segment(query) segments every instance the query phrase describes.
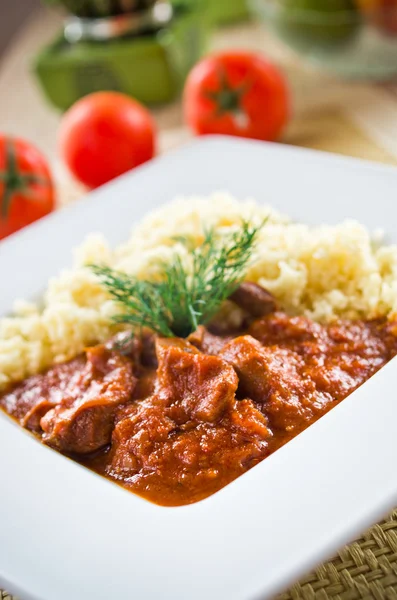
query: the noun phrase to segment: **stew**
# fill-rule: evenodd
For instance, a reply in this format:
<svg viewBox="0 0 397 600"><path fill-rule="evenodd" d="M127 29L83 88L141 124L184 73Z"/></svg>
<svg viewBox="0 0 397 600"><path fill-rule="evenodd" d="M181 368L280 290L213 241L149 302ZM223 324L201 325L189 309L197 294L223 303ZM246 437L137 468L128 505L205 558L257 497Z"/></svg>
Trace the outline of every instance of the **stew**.
<svg viewBox="0 0 397 600"><path fill-rule="evenodd" d="M31 377L10 389L0 397L0 407L44 442L93 470L156 503L169 506L188 504L209 496L258 463L318 419L363 383L397 353L397 323L383 319L368 321L340 321L327 325L321 325L301 316L291 317L277 309L274 299L264 290L253 284L243 284L230 299L240 306L244 317L243 324L236 329L219 319L207 327L201 326L186 339L159 337L147 330L133 338L123 333L106 344L88 348L84 354L66 363L53 366L47 372Z"/></svg>

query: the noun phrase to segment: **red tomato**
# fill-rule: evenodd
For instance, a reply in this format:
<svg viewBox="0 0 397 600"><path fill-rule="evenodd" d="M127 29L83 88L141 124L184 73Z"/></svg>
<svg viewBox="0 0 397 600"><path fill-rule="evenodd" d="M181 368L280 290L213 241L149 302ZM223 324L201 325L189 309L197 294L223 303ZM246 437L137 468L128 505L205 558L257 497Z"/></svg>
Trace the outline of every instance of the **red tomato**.
<svg viewBox="0 0 397 600"><path fill-rule="evenodd" d="M184 92L184 110L186 121L197 134L224 134L266 140L274 140L279 136L289 116L289 95L284 78L276 67L259 55L249 52L225 52L207 57L195 66L188 77Z"/></svg>
<svg viewBox="0 0 397 600"><path fill-rule="evenodd" d="M76 178L89 187L95 188L152 158L155 150L155 126L149 111L139 103L129 97L117 92L99 92L88 95L77 102L63 115L59 135L59 140L61 155Z"/></svg>
<svg viewBox="0 0 397 600"><path fill-rule="evenodd" d="M46 160L36 148L24 140L0 135L0 240L51 212L55 205L55 196L54 187Z"/></svg>
<svg viewBox="0 0 397 600"><path fill-rule="evenodd" d="M374 16L374 21L383 32L390 35L395 36L397 35L397 0L383 0L382 5Z"/></svg>
<svg viewBox="0 0 397 600"><path fill-rule="evenodd" d="M397 0L356 0L357 5L367 18L384 33L394 36L397 35Z"/></svg>

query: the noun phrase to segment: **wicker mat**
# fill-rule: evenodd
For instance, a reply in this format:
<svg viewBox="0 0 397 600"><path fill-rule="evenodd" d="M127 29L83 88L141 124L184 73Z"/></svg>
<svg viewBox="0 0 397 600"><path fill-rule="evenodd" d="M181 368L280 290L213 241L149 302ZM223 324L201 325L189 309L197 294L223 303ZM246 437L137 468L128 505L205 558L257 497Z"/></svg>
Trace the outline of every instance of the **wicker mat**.
<svg viewBox="0 0 397 600"><path fill-rule="evenodd" d="M368 530L360 539L341 550L333 560L325 563L292 587L289 591L278 596L277 600L324 600L328 598L339 600L397 600L397 508L388 518ZM5 592L0 592L0 600L18 600Z"/></svg>
<svg viewBox="0 0 397 600"><path fill-rule="evenodd" d="M279 596L277 600L322 600L328 598L334 598L338 600L397 600L397 508L387 519L369 529L360 539L341 550L333 560L325 563L292 587L289 591Z"/></svg>

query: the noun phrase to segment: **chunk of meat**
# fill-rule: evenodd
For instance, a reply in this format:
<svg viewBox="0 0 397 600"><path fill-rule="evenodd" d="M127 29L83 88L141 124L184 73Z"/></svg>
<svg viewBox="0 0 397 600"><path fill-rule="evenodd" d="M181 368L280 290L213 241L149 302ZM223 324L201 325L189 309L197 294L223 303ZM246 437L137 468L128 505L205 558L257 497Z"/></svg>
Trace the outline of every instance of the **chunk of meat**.
<svg viewBox="0 0 397 600"><path fill-rule="evenodd" d="M226 299L221 305L216 313L206 325L208 331L216 336L224 337L237 335L245 328L247 320L251 320L248 313L230 300Z"/></svg>
<svg viewBox="0 0 397 600"><path fill-rule="evenodd" d="M264 318L256 320L249 326L248 333L266 346L270 346L277 345L283 347L294 348L295 350L309 354L314 351L321 352L326 349L328 337L326 326L322 325L304 317L291 317L281 312L276 312Z"/></svg>
<svg viewBox="0 0 397 600"><path fill-rule="evenodd" d="M72 360L55 366L44 373L30 377L0 397L0 404L6 411L20 422L22 426L36 432L41 432L40 421L46 412L58 404L64 396L70 395L85 368L86 358L82 355Z"/></svg>
<svg viewBox="0 0 397 600"><path fill-rule="evenodd" d="M289 317L283 313L276 313L251 324L248 332L264 345L291 349L302 357L306 365L308 375L314 378L321 371L320 380L329 380L329 391L339 400L356 385L360 384L397 353L396 324L392 321L388 322L384 319L368 321L340 321L326 325L321 325L303 317ZM340 374L352 379L347 389Z"/></svg>
<svg viewBox="0 0 397 600"><path fill-rule="evenodd" d="M361 357L371 358L378 357L383 361L389 360L397 353L397 337L396 324L392 321L388 322L384 319L377 319L370 321L354 321L342 320L325 325L314 322L305 317L291 317L281 312L277 312L264 318L253 321L247 332L266 346L274 346L287 347L294 350L306 358L310 362L310 357L323 354L334 357L334 362L339 362L339 356L343 356L344 353L355 354Z"/></svg>
<svg viewBox="0 0 397 600"><path fill-rule="evenodd" d="M253 317L262 317L275 311L277 307L275 299L269 292L259 285L252 282L243 282L229 298L231 300L247 312Z"/></svg>
<svg viewBox="0 0 397 600"><path fill-rule="evenodd" d="M115 429L113 433L107 474L116 479L129 481L133 488L155 494L156 490L166 495L170 504L182 495L185 503L196 501L199 495L204 498L210 489L218 489L261 460L268 452L268 441L272 434L268 427L266 418L248 398L238 402L235 397L238 381L234 369L219 357L203 355L187 341L178 339L158 339L157 344L158 367L156 388L152 396L142 401L131 404L119 410Z"/></svg>
<svg viewBox="0 0 397 600"><path fill-rule="evenodd" d="M131 359L135 366L140 364L142 349L142 342L140 336L135 334L131 331L123 331L118 333L107 341L104 345L107 350L111 351L115 351Z"/></svg>
<svg viewBox="0 0 397 600"><path fill-rule="evenodd" d="M157 335L152 331L147 328L142 328L139 333L135 333L128 331L119 332L105 344L106 349L115 350L132 359L136 370L141 366L145 368L157 368L157 360L155 348L155 342Z"/></svg>
<svg viewBox="0 0 397 600"><path fill-rule="evenodd" d="M146 328L144 328L141 333L142 352L141 353L141 362L144 367L156 369L158 365L156 350L156 341L158 336L150 330Z"/></svg>
<svg viewBox="0 0 397 600"><path fill-rule="evenodd" d="M233 339L233 336L224 336L216 335L210 332L207 328L202 325L200 325L195 332L189 335L187 339L190 343L198 349L204 354L217 355L226 343Z"/></svg>
<svg viewBox="0 0 397 600"><path fill-rule="evenodd" d="M258 403L262 404L268 400L269 392L269 387L268 374L270 358L260 343L250 336L240 336L227 344L223 349L221 353L221 357L232 365L236 371L239 379L239 392L243 395L250 397Z"/></svg>
<svg viewBox="0 0 397 600"><path fill-rule="evenodd" d="M170 407L164 407L164 399L154 396L141 403L135 403L124 410L124 416L117 424L113 434L107 474L113 478L124 481L135 490L155 500L158 493L167 499L166 503L171 505L196 501L219 489L262 460L268 454L268 440L271 436L266 419L250 400L233 401L221 420L215 424L193 420L181 425L173 420Z"/></svg>
<svg viewBox="0 0 397 600"><path fill-rule="evenodd" d="M173 408L174 418L177 422L184 422L191 418L203 421L214 422L220 418L229 405L233 402L238 383L237 376L233 368L227 363L218 357L201 354L190 342L176 338L168 339L159 338L156 343L158 363L156 393L167 400Z"/></svg>
<svg viewBox="0 0 397 600"><path fill-rule="evenodd" d="M43 398L36 403L26 414L23 418L19 419L22 426L32 431L39 432L41 431L41 427L40 423L42 418L46 415L46 413L56 406L56 402Z"/></svg>
<svg viewBox="0 0 397 600"><path fill-rule="evenodd" d="M219 356L232 363L239 377L239 391L261 405L263 411L269 418L270 427L288 432L299 432L334 406L363 383L397 353L397 341L392 324L387 324L384 319L366 322L356 321L341 321L328 325L321 325L303 317L290 317L282 313L275 313L253 323L248 330L252 335L237 337L224 347Z"/></svg>
<svg viewBox="0 0 397 600"><path fill-rule="evenodd" d="M116 410L120 405L125 403L131 398L136 382L133 372L131 360L117 352L108 349L103 346L97 346L87 350L87 360L85 366L73 387L69 388L59 403L42 417L40 424L44 432L42 441L67 453L85 454L95 451L110 443Z"/></svg>
<svg viewBox="0 0 397 600"><path fill-rule="evenodd" d="M239 392L249 397L262 406L262 410L269 418L270 427L290 431L301 426L303 422L312 419L318 411L323 411L324 405L333 400L330 396L321 392L317 392L314 382L302 373L304 362L298 354L286 348L272 347L264 347L256 340L250 336L240 336L225 346L220 356L232 364L239 376Z"/></svg>

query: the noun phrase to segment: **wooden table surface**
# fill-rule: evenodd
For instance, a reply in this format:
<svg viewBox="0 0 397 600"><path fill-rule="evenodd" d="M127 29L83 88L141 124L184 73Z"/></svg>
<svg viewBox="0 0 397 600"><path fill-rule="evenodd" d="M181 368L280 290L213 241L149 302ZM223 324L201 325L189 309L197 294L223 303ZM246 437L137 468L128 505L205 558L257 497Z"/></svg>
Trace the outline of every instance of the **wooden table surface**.
<svg viewBox="0 0 397 600"><path fill-rule="evenodd" d="M279 43L269 36L261 25L248 23L221 29L213 38L213 48L235 47L261 50L276 61L286 73L292 90L294 116L283 138L285 143L339 153L397 165L397 157L376 143L350 119L348 108L354 106L368 94L370 86L361 84L352 85L338 81L303 67L299 60ZM53 164L59 188L59 200L61 204L68 202L82 194L84 190L72 180L57 158L56 145L56 135L60 114L47 103L30 72L31 59L40 47L52 38L61 25L62 17L58 12L43 8L38 11L19 34L0 64L0 131L22 136L36 143L46 154ZM182 120L180 102L153 110L160 132L159 151L164 152L181 144L189 138L190 134L184 126Z"/></svg>

